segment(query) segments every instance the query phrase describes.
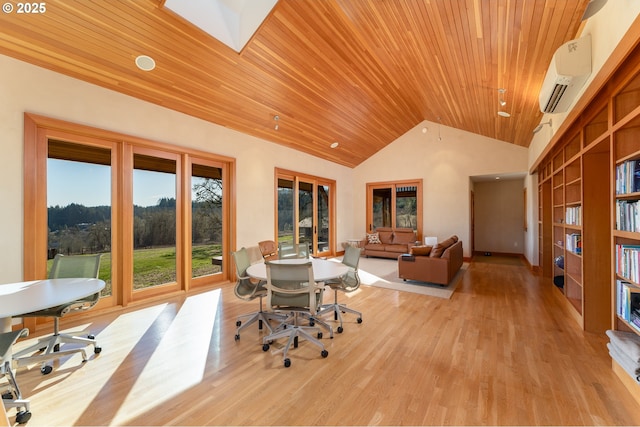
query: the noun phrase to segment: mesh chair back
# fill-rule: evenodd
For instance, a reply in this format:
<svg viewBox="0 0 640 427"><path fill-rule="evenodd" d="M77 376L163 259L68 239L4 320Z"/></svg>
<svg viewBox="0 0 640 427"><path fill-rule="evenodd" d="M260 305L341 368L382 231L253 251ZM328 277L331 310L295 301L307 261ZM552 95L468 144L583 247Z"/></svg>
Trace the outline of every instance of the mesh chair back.
<svg viewBox="0 0 640 427"><path fill-rule="evenodd" d="M99 270L101 254L93 255L67 256L56 254L52 267L49 274L49 279L66 278L98 278Z"/></svg>
<svg viewBox="0 0 640 427"><path fill-rule="evenodd" d="M280 259L284 259L297 258L302 259L309 258L310 254L310 251L308 242L299 243L281 242L278 245L278 255Z"/></svg>
<svg viewBox="0 0 640 427"><path fill-rule="evenodd" d="M251 264L249 254L246 248L242 247L241 249L232 253L236 267L236 272L239 277L246 277L246 270Z"/></svg>
<svg viewBox="0 0 640 427"><path fill-rule="evenodd" d="M347 246L345 249L345 253L343 257L342 263L349 267L350 267L348 273L341 278L342 286L346 292L350 292L356 290L360 285L360 279L358 273L358 266L362 249L357 247Z"/></svg>
<svg viewBox="0 0 640 427"><path fill-rule="evenodd" d="M236 267L237 281L234 290L235 295L240 299L249 300L254 298L260 284L258 283L252 283L250 278L246 273L247 268L251 265L251 260L250 255L246 248L243 247L237 251L232 253Z"/></svg>
<svg viewBox="0 0 640 427"><path fill-rule="evenodd" d="M359 262L362 249L357 247L347 246L345 249L345 253L342 260L342 263L354 269L358 269Z"/></svg>
<svg viewBox="0 0 640 427"><path fill-rule="evenodd" d="M314 315L322 301L322 287L317 286L314 280L312 264L310 260L307 262L289 264L266 262L267 272L267 305L273 309L284 308L296 308L309 309Z"/></svg>
<svg viewBox="0 0 640 427"><path fill-rule="evenodd" d="M54 258L53 264L49 274L49 279L68 278L98 278L101 255L102 254L65 256L61 254L57 254ZM72 303L65 304L66 307L61 314L65 314L70 311L85 310L90 308L97 303L100 297L99 292L84 298L80 299Z"/></svg>

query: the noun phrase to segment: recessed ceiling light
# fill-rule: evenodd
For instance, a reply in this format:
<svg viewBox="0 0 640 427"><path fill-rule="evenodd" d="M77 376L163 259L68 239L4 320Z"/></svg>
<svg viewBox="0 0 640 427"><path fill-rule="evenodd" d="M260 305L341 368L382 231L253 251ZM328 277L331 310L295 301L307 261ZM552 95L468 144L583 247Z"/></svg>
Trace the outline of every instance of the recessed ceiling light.
<svg viewBox="0 0 640 427"><path fill-rule="evenodd" d="M507 112L503 111L499 111L497 114L502 117L505 117L508 118L512 116Z"/></svg>
<svg viewBox="0 0 640 427"><path fill-rule="evenodd" d="M140 69L144 71L150 71L154 69L156 65L154 59L146 55L139 55L135 60L136 66Z"/></svg>
<svg viewBox="0 0 640 427"><path fill-rule="evenodd" d="M329 147L333 149L338 147L339 145L339 143L338 142L334 142L330 145L331 146Z"/></svg>

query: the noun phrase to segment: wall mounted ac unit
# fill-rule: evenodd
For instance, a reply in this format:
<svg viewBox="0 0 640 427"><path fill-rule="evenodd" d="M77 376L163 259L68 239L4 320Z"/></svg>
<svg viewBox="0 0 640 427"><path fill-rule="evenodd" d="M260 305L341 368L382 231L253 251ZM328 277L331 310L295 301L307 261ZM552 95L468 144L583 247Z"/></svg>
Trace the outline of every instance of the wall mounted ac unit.
<svg viewBox="0 0 640 427"><path fill-rule="evenodd" d="M557 113L566 112L591 73L591 36L587 35L578 39L570 41L564 44L555 52L543 82L539 96L540 109L544 113Z"/></svg>

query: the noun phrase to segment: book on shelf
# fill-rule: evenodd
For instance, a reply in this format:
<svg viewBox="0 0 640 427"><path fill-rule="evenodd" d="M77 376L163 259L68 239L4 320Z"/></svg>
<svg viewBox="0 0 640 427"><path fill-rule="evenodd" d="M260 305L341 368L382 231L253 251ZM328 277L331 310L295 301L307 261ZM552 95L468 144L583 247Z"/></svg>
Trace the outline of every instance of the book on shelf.
<svg viewBox="0 0 640 427"><path fill-rule="evenodd" d="M629 160L617 165L616 168L616 194L625 194L637 192L640 192L640 160Z"/></svg>
<svg viewBox="0 0 640 427"><path fill-rule="evenodd" d="M567 207L565 211L565 223L569 225L581 225L581 206L573 206L571 207Z"/></svg>
<svg viewBox="0 0 640 427"><path fill-rule="evenodd" d="M627 321L631 321L631 308L632 294L640 296L640 288L638 288L626 280L618 279L616 281L616 314L623 319Z"/></svg>
<svg viewBox="0 0 640 427"><path fill-rule="evenodd" d="M572 233L570 234L566 234L566 242L565 246L567 250L572 252L576 254L581 254L582 250L582 241L580 233Z"/></svg>
<svg viewBox="0 0 640 427"><path fill-rule="evenodd" d="M639 331L640 331L640 312L634 312L633 314L632 312L631 318L629 322L633 327Z"/></svg>
<svg viewBox="0 0 640 427"><path fill-rule="evenodd" d="M636 232L640 231L640 205L638 204L638 200L616 200L616 230Z"/></svg>
<svg viewBox="0 0 640 427"><path fill-rule="evenodd" d="M637 292L633 291L629 294L630 298L629 305L629 317L628 322L636 329L640 332L640 289L636 288Z"/></svg>
<svg viewBox="0 0 640 427"><path fill-rule="evenodd" d="M627 245L617 244L615 254L616 260L616 273L620 276L629 280L635 283L640 283L640 245Z"/></svg>

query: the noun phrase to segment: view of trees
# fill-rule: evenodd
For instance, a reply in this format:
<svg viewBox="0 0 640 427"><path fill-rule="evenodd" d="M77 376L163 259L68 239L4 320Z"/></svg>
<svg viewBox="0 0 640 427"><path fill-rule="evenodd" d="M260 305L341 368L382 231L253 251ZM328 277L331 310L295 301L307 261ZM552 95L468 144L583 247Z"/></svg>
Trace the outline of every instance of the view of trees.
<svg viewBox="0 0 640 427"><path fill-rule="evenodd" d="M86 207L80 204L72 203L66 206L53 206L48 208L49 244L51 258L56 253L73 254L107 252L110 250L111 236L111 206ZM161 198L155 206L142 207L134 205L134 249L150 248L175 245L176 233L176 200L172 198ZM220 243L222 235L222 202L221 181L209 179L194 185L195 200L192 205L192 241L194 245L201 244Z"/></svg>

